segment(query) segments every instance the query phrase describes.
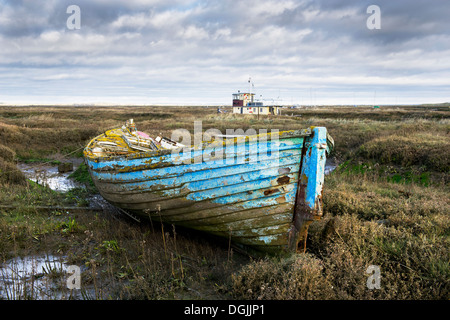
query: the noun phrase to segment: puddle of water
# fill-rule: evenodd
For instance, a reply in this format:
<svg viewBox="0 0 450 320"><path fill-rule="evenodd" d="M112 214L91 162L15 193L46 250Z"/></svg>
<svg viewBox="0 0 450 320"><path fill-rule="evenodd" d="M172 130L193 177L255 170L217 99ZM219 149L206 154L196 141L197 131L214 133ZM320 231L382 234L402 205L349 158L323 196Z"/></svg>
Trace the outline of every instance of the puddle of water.
<svg viewBox="0 0 450 320"><path fill-rule="evenodd" d="M66 287L66 282L61 280L66 278L66 270L67 266L64 260L64 257L60 257L51 255L40 255L38 256L27 256L23 258L17 257L9 260L2 264L0 270L0 299L16 300L23 299L34 299L38 300L53 299L59 299L63 298L65 293L60 289Z"/></svg>
<svg viewBox="0 0 450 320"><path fill-rule="evenodd" d="M69 178L69 175L75 171L82 162L82 159L73 159L69 162L73 162L73 171L62 173L58 173L58 166L46 164L33 164L22 163L18 164L18 168L23 172L26 178L37 183L41 185L46 186L56 191L65 192L74 188L85 187L81 184L76 182Z"/></svg>
<svg viewBox="0 0 450 320"><path fill-rule="evenodd" d="M336 163L334 158L327 158L326 160L325 169L324 171L325 175L329 174L333 171L335 170L338 165L337 163Z"/></svg>
<svg viewBox="0 0 450 320"><path fill-rule="evenodd" d="M30 255L22 258L18 257L9 260L0 265L0 300L22 300L26 299L31 300L84 300L97 298L96 293L96 288L92 285L84 285L79 289L69 290L68 283L71 279L73 266L67 264L65 256L43 255ZM85 266L80 266L80 272L82 273L87 270ZM83 276L80 273L80 281Z"/></svg>

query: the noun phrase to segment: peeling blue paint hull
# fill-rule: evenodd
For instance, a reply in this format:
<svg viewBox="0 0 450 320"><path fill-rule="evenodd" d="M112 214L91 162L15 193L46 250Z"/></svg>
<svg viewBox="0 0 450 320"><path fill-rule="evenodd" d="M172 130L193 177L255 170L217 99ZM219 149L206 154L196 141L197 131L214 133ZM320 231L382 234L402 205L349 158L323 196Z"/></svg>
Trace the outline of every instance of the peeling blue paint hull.
<svg viewBox="0 0 450 320"><path fill-rule="evenodd" d="M183 150L163 150L136 153L122 156L97 157L89 153L95 143L94 138L85 149L85 160L92 178L101 195L112 204L131 213L172 224L187 227L231 239L236 245L271 252L297 250L300 242L306 239L307 225L322 216L322 192L326 155L334 143L322 126L301 130L280 132L276 140L272 135L264 141L260 135L247 137L240 143L235 139L227 139L221 142Z"/></svg>

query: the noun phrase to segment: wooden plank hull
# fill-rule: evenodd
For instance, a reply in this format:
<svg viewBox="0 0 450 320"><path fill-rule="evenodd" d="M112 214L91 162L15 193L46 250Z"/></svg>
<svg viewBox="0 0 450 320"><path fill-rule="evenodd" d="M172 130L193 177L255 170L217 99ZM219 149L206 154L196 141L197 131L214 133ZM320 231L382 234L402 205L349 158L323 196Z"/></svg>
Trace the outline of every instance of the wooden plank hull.
<svg viewBox="0 0 450 320"><path fill-rule="evenodd" d="M231 239L235 244L271 252L296 250L298 243L305 235L301 230L304 226L294 217L307 214L308 221L321 216L321 208L317 208L317 201L321 201L321 197L325 163L326 128L311 128L313 129L280 132L276 139L272 136L265 140L260 135L247 137L243 139L227 139L221 142L182 150L143 152L131 155L107 157L96 157L89 153L95 139L85 148L85 158L92 178L101 195L108 201L116 206L128 211L151 219L199 230ZM297 213L299 192L303 194L302 210L309 209L306 213ZM298 190L302 186L311 189L313 193L306 196L305 190Z"/></svg>

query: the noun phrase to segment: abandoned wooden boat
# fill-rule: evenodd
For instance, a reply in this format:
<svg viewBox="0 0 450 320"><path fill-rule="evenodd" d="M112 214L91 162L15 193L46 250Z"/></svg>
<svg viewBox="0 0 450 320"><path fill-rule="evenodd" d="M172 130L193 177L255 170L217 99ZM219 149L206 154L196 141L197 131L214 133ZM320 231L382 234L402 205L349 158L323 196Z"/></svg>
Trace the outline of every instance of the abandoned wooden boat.
<svg viewBox="0 0 450 320"><path fill-rule="evenodd" d="M334 145L325 127L312 127L302 130L295 130L220 139L194 146L185 146L166 138L160 137L153 139L144 133L137 131L131 119L126 126L108 131L90 141L83 153L93 181L101 194L107 201L131 214L203 231L229 239L238 246L271 252L304 250L309 223L322 217L322 193L326 155Z"/></svg>

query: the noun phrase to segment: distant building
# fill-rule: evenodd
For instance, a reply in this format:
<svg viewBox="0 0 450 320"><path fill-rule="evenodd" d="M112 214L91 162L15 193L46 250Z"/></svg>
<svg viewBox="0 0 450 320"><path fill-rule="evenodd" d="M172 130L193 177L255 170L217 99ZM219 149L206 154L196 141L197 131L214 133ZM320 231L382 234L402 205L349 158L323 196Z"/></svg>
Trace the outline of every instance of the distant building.
<svg viewBox="0 0 450 320"><path fill-rule="evenodd" d="M281 113L281 107L279 106L275 106L252 105L243 107L236 106L233 106L233 113L237 114L241 114L270 115L280 115Z"/></svg>
<svg viewBox="0 0 450 320"><path fill-rule="evenodd" d="M254 93L241 93L239 92L232 94L233 98L233 113L238 114L274 115L281 115L281 106L264 106L262 102L254 102Z"/></svg>
<svg viewBox="0 0 450 320"><path fill-rule="evenodd" d="M253 103L254 98L254 94L250 93L242 93L238 92L233 94L233 107L237 106L246 106L250 103Z"/></svg>

